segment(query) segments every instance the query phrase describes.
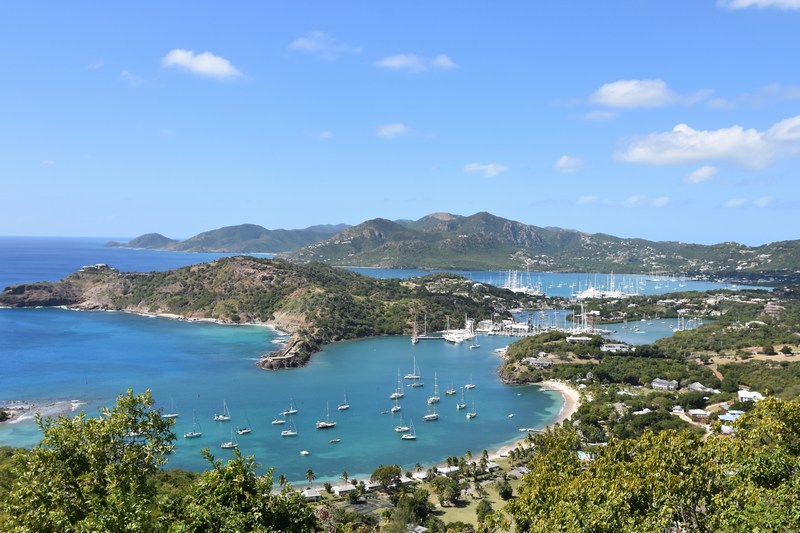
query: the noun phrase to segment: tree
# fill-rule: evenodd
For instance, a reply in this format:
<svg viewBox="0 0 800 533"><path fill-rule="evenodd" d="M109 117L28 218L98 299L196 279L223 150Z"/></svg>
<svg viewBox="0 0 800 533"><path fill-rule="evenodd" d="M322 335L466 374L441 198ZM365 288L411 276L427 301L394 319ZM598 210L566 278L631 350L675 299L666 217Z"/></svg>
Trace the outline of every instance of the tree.
<svg viewBox="0 0 800 533"><path fill-rule="evenodd" d="M480 501L476 507L476 513L478 522L482 524L486 518L493 510L490 502L484 499Z"/></svg>
<svg viewBox="0 0 800 533"><path fill-rule="evenodd" d="M374 470L370 477L370 481L372 482L381 484L383 487L388 488L399 484L402 473L400 466L396 465L391 465L387 466L381 465Z"/></svg>
<svg viewBox="0 0 800 533"><path fill-rule="evenodd" d="M36 421L43 434L41 442L30 453L19 454L16 469L16 481L4 506L10 517L10 525L24 531L142 531L148 529L149 508L154 494L148 480L166 460L165 456L173 447L172 419L162 419L160 411L154 408L150 391L136 395L129 389L126 394L120 395L113 409L101 408L99 417L91 418L82 413L74 417L43 418L37 415Z"/></svg>
<svg viewBox="0 0 800 533"><path fill-rule="evenodd" d="M348 472L346 470L341 473L340 478L341 479L343 480L345 484L348 482L349 476Z"/></svg>
<svg viewBox="0 0 800 533"><path fill-rule="evenodd" d="M512 488L510 484L507 479L501 479L496 484L496 489L499 495L503 500L507 500L511 498L513 493Z"/></svg>
<svg viewBox="0 0 800 533"><path fill-rule="evenodd" d="M277 495L272 494L272 468L263 477L255 473L256 465L254 457L243 457L237 448L234 452L234 457L224 465L213 457L207 448L201 452L210 463L211 469L203 473L193 487L183 511L170 527L172 532L272 531L299 532L314 531L318 525L314 510L299 493L290 491Z"/></svg>
<svg viewBox="0 0 800 533"><path fill-rule="evenodd" d="M309 489L310 487L311 482L312 483L316 476L312 469L308 469L306 473L306 478L309 484Z"/></svg>

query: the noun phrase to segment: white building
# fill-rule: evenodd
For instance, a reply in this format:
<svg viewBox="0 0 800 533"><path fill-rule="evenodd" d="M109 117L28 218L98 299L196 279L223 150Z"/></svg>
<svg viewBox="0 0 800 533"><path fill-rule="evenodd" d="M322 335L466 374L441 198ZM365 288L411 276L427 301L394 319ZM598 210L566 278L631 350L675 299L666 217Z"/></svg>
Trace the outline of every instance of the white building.
<svg viewBox="0 0 800 533"><path fill-rule="evenodd" d="M751 401L759 401L764 399L764 396L760 393L756 391L742 390L738 390L738 398L740 402Z"/></svg>

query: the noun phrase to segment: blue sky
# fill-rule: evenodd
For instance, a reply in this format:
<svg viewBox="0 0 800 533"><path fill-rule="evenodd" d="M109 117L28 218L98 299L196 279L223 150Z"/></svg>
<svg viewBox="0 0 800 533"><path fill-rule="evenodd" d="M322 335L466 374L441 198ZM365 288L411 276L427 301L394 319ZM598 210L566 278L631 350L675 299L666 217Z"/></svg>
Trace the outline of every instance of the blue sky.
<svg viewBox="0 0 800 533"><path fill-rule="evenodd" d="M0 20L0 177L2 181L0 235L58 235L128 237L155 231L177 239L224 226L252 222L270 228L300 228L323 223L358 223L375 217L415 219L440 210L465 215L481 211L539 226L556 226L628 237L708 243L731 241L756 244L796 238L800 208L800 74L795 57L800 46L800 0L708 0L576 2L490 2L437 1L375 2L8 2Z"/></svg>

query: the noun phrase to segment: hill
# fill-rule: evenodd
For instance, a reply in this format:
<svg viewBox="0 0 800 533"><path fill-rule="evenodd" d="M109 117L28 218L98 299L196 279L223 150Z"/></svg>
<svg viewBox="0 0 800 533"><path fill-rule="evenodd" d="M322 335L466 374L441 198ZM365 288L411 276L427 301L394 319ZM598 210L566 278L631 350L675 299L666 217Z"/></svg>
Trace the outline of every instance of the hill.
<svg viewBox="0 0 800 533"><path fill-rule="evenodd" d="M107 246L154 249L195 252L274 253L290 251L327 238L347 228L345 224L331 225L316 225L304 229L288 230L281 229L270 230L256 224L242 224L217 229L201 233L185 240L173 240L156 233L143 235L126 243L110 242Z"/></svg>
<svg viewBox="0 0 800 533"><path fill-rule="evenodd" d="M202 319L233 323L260 323L273 325L292 334L292 338L283 350L261 362L266 367L299 366L325 343L370 336L411 333L415 315L425 313L431 329L443 329L447 316L462 317L466 315L478 320L509 315L505 310L523 305L523 298L507 290L477 283L455 276L434 275L410 280L375 279L345 270L318 264L299 265L277 260L237 256L166 272L123 273L106 265L87 266L58 282L47 282L12 286L0 293L0 307L61 306L90 310L116 310L139 313L163 315L192 320Z"/></svg>
<svg viewBox="0 0 800 533"><path fill-rule="evenodd" d="M637 273L679 273L698 276L732 276L747 277L748 273L765 273L791 275L800 263L800 241L785 241L754 247L731 242L711 245L648 241L643 239L626 239L604 234L590 234L574 230L528 225L481 212L470 216L436 213L414 221L393 222L383 219L369 220L323 240L282 256L293 261L318 261L330 264L392 268L481 269L526 269L536 271L565 271Z"/></svg>

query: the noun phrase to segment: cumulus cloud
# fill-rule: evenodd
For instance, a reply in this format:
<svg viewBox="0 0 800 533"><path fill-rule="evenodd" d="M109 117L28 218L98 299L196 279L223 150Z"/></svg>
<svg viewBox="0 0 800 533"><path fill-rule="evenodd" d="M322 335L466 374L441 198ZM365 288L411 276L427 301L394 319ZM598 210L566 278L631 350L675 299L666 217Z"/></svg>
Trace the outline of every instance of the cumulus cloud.
<svg viewBox="0 0 800 533"><path fill-rule="evenodd" d="M695 170L685 177L684 182L692 184L698 184L712 180L718 171L717 167L705 165Z"/></svg>
<svg viewBox="0 0 800 533"><path fill-rule="evenodd" d="M179 49L173 49L162 58L162 66L166 68L176 68L187 71L196 75L220 79L232 79L241 76L241 72L229 61L226 59L208 52L204 52L198 54L191 50Z"/></svg>
<svg viewBox="0 0 800 533"><path fill-rule="evenodd" d="M574 172L580 170L583 166L583 161L581 158L573 157L567 155L563 155L562 157L558 159L554 165L555 168L560 171L566 173Z"/></svg>
<svg viewBox="0 0 800 533"><path fill-rule="evenodd" d="M675 104L690 104L708 96L711 91L704 90L691 95L680 95L671 90L663 80L659 79L643 80L633 79L631 80L621 80L603 85L589 97L589 102L609 107L624 108L659 107Z"/></svg>
<svg viewBox="0 0 800 533"><path fill-rule="evenodd" d="M438 55L431 60L426 59L415 54L410 53L406 54L399 54L386 57L374 62L377 66L391 70L403 70L411 72L422 72L432 68L442 70L451 70L457 68L457 64L448 56L444 54Z"/></svg>
<svg viewBox="0 0 800 533"><path fill-rule="evenodd" d="M657 165L689 164L708 161L727 161L749 168L762 168L780 156L793 156L800 153L800 115L779 121L764 132L753 129L745 129L739 125L708 131L696 130L685 124L677 124L672 131L652 134L632 139L625 149L614 155L619 161Z"/></svg>
<svg viewBox="0 0 800 533"><path fill-rule="evenodd" d="M477 173L489 178L494 177L509 170L508 166L496 163L480 164L482 163L471 163L465 165L462 170L466 173Z"/></svg>
<svg viewBox="0 0 800 533"><path fill-rule="evenodd" d="M391 138L407 134L411 131L409 127L401 123L391 123L389 124L384 124L377 127L375 134L378 136L386 138Z"/></svg>
<svg viewBox="0 0 800 533"><path fill-rule="evenodd" d="M322 59L330 60L334 60L344 55L361 53L361 48L353 46L337 41L325 33L320 31L314 31L294 40L289 44L289 48L295 51L313 54Z"/></svg>
<svg viewBox="0 0 800 533"><path fill-rule="evenodd" d="M800 9L800 0L718 0L717 4L722 7L729 9L744 9L752 7L761 8L776 8L782 10L793 10Z"/></svg>

